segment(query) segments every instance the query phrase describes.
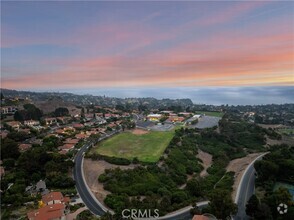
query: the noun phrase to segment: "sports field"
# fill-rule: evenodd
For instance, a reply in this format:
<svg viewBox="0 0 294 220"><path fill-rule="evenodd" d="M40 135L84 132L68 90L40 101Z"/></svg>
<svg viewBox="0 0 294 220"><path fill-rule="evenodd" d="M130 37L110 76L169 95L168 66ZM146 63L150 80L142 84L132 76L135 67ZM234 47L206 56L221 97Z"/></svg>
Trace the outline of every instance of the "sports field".
<svg viewBox="0 0 294 220"><path fill-rule="evenodd" d="M175 131L168 131L164 132L158 131L145 131L137 129L133 131L124 132L117 135L98 144L99 145L92 150L101 155L111 156L129 159L132 159L136 157L143 162L157 162L164 151L173 137Z"/></svg>

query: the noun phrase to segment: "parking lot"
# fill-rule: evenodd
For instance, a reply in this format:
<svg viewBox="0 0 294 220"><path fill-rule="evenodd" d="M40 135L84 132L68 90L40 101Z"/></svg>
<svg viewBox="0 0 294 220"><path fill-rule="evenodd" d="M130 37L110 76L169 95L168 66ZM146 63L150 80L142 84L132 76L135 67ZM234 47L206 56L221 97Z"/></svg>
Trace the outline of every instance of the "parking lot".
<svg viewBox="0 0 294 220"><path fill-rule="evenodd" d="M148 128L151 130L156 131L169 131L173 129L174 127L174 125L173 124L169 124L165 123L166 124L158 124Z"/></svg>
<svg viewBox="0 0 294 220"><path fill-rule="evenodd" d="M189 127L194 128L200 128L198 129L210 128L218 125L219 120L221 119L220 117L206 116L202 116L202 117L198 119L198 123L196 125L192 125Z"/></svg>
<svg viewBox="0 0 294 220"><path fill-rule="evenodd" d="M169 131L173 129L174 127L174 125L170 123L159 124L153 123L155 122L145 121L138 121L136 125L137 128L146 129L146 130L159 131Z"/></svg>

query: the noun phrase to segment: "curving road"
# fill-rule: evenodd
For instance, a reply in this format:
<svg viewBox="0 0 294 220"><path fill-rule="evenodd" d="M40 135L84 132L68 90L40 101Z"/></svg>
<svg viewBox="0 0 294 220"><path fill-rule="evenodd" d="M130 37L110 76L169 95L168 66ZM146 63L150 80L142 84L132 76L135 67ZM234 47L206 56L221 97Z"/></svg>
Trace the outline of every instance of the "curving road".
<svg viewBox="0 0 294 220"><path fill-rule="evenodd" d="M83 169L82 163L83 165L83 160L84 154L87 150L91 144L90 143L86 143L80 150L76 155L75 160L74 174L74 178L76 183L76 188L81 198L90 211L94 214L100 216L104 214L105 212L102 207L98 205L88 188L85 181L84 180L82 168Z"/></svg>
<svg viewBox="0 0 294 220"><path fill-rule="evenodd" d="M246 214L246 205L251 196L254 194L255 188L255 172L254 165L255 161L262 159L262 157L268 153L268 152L259 156L248 165L243 175L238 188L235 200L235 202L238 206L238 211L235 217L234 216L234 220L246 220L251 219Z"/></svg>
<svg viewBox="0 0 294 220"><path fill-rule="evenodd" d="M76 188L81 198L90 211L94 214L100 216L104 214L108 211L112 214L112 211L103 206L96 198L91 191L88 186L85 180L83 170L83 161L85 152L87 151L90 146L117 133L119 132L114 132L108 135L105 135L99 138L95 143L93 142L87 142L79 151L76 155L74 160L75 164L74 169L74 179L76 184Z"/></svg>

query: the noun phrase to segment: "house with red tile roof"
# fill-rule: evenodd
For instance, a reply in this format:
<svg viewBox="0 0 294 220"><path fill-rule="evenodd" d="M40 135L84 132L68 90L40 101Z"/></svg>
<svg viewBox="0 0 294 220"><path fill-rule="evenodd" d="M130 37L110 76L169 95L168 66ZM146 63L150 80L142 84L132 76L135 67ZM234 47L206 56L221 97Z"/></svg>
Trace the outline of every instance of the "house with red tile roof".
<svg viewBox="0 0 294 220"><path fill-rule="evenodd" d="M208 214L204 214L202 215L194 215L192 219L193 220L216 220L218 219L213 216L214 215Z"/></svg>
<svg viewBox="0 0 294 220"><path fill-rule="evenodd" d="M79 139L83 139L88 137L89 136L84 133L79 133L81 134L77 134L76 133L75 138Z"/></svg>
<svg viewBox="0 0 294 220"><path fill-rule="evenodd" d="M73 124L73 128L80 129L84 127L84 125L79 123L75 123L77 124Z"/></svg>
<svg viewBox="0 0 294 220"><path fill-rule="evenodd" d="M18 148L19 148L19 151L24 152L28 150L32 147L32 144L20 144Z"/></svg>
<svg viewBox="0 0 294 220"><path fill-rule="evenodd" d="M1 131L1 134L0 135L2 139L6 138L9 133L9 132L5 130L6 131Z"/></svg>
<svg viewBox="0 0 294 220"><path fill-rule="evenodd" d="M62 155L65 155L69 152L66 150L61 150L57 152Z"/></svg>
<svg viewBox="0 0 294 220"><path fill-rule="evenodd" d="M17 121L9 121L11 122L6 122L6 124L16 130L20 130L19 129L21 125L21 123Z"/></svg>
<svg viewBox="0 0 294 220"><path fill-rule="evenodd" d="M105 117L103 118L108 119L112 117L112 114L108 113L103 116Z"/></svg>
<svg viewBox="0 0 294 220"><path fill-rule="evenodd" d="M61 192L51 192L43 196L42 197L42 202L47 205L62 203L64 203L69 202L69 198L68 197L64 197Z"/></svg>
<svg viewBox="0 0 294 220"><path fill-rule="evenodd" d="M64 124L68 123L71 119L71 117L68 117L64 116L62 117L57 117L57 121L63 124Z"/></svg>
<svg viewBox="0 0 294 220"><path fill-rule="evenodd" d="M60 192L51 192L42 196L42 202L43 206L37 210L32 211L28 213L27 214L28 219L31 220L56 220L54 219L65 220L66 218L65 212L66 204L71 200L67 197L63 197L62 193Z"/></svg>
<svg viewBox="0 0 294 220"><path fill-rule="evenodd" d="M28 128L23 129L25 128L21 128L17 131L20 132L22 132L28 134L32 133L30 132L32 131Z"/></svg>
<svg viewBox="0 0 294 220"><path fill-rule="evenodd" d="M61 135L65 133L66 132L62 129L59 129L55 130L55 132L56 134Z"/></svg>
<svg viewBox="0 0 294 220"><path fill-rule="evenodd" d="M113 128L117 126L118 125L114 123L110 123L109 125L108 123L108 127Z"/></svg>
<svg viewBox="0 0 294 220"><path fill-rule="evenodd" d="M95 117L96 119L99 118L103 117L103 113L95 113Z"/></svg>
<svg viewBox="0 0 294 220"><path fill-rule="evenodd" d="M75 144L65 144L57 148L60 150L63 150L68 151L74 148Z"/></svg>
<svg viewBox="0 0 294 220"><path fill-rule="evenodd" d="M68 138L63 142L66 144L76 144L80 141L78 139Z"/></svg>
<svg viewBox="0 0 294 220"><path fill-rule="evenodd" d="M65 205L61 203L57 203L59 204L55 204L47 205L37 210L27 213L27 216L29 220L53 220L57 219L64 220L66 219L65 212Z"/></svg>
<svg viewBox="0 0 294 220"><path fill-rule="evenodd" d="M185 120L185 118L184 117L174 116L169 116L167 120L167 121L172 122L181 122Z"/></svg>

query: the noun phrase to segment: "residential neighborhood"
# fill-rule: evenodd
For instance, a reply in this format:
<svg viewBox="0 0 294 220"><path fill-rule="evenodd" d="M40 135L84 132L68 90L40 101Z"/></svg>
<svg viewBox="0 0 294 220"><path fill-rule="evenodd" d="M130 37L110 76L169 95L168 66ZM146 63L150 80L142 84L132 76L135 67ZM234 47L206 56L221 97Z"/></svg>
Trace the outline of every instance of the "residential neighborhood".
<svg viewBox="0 0 294 220"><path fill-rule="evenodd" d="M110 106L70 104L62 101L50 112L38 105L38 101L28 98L10 97L1 100L2 105L1 124L1 151L2 155L1 162L1 188L2 204L6 206L4 216L15 216L15 218L23 216L30 220L61 219L74 219L87 209L84 196L80 195L76 182L74 168L76 159L84 152L87 162L89 157L94 161L99 157L111 163L117 164L136 164L135 160L122 159L124 150L116 151L118 159L111 157L92 154L84 150L93 148L90 152L96 149L95 144L104 140L111 140L116 134L133 135L156 134L164 134L169 135L179 128L183 132L187 129L195 131L199 134L219 129L220 124L225 123L222 119L225 114L234 115L249 124L253 124L264 114L269 115L269 109L262 106L256 108L227 106L215 106L212 111L200 105L187 106L185 110L182 106L164 108L154 105L143 109L133 106L127 107L123 105ZM292 128L289 121L283 121L283 124L277 125L260 124L260 126L271 126L276 132L285 132ZM15 109L15 111L7 111L6 103L10 104L11 100L18 100L16 106L8 109ZM292 114L293 105L284 105L283 114ZM202 215L195 215L193 219L206 219L209 217ZM293 133L283 133L283 139L288 143L284 135L290 138ZM280 138L279 134L270 131L269 135L279 135L274 138ZM74 109L74 114L70 114L70 109ZM273 110L272 115L276 115Z"/></svg>

